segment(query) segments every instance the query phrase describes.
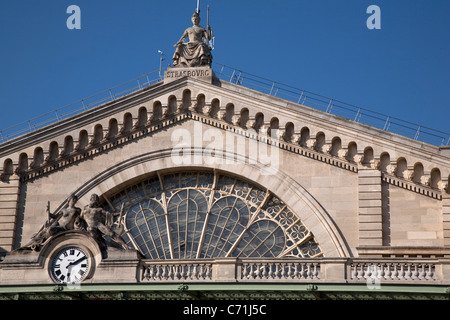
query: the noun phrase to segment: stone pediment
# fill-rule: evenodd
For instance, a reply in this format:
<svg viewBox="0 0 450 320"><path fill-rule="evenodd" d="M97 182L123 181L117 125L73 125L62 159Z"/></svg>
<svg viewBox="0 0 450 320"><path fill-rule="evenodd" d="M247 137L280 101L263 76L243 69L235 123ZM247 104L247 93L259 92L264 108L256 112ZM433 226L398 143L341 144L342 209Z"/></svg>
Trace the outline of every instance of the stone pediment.
<svg viewBox="0 0 450 320"><path fill-rule="evenodd" d="M356 172L359 166L379 169L387 182L437 198L447 186L450 171L449 158L442 154L437 147L301 105L224 81L204 82L202 78L182 77L174 80L158 83L44 128L31 132L0 145L0 163L4 163L2 175L4 180L15 171L23 180L32 179L102 153L148 135L155 136L161 130L178 122L192 120L277 146L283 150Z"/></svg>
<svg viewBox="0 0 450 320"><path fill-rule="evenodd" d="M441 219L448 220L448 194L446 188L450 169L449 158L440 153L439 148L327 113L227 82L215 79L211 82L189 77L183 77L167 82L160 82L51 125L18 137L0 145L0 161L3 165L1 190L3 211L10 214L12 239L24 245L45 222L45 206L49 203L54 214L60 213L68 204L68 196L77 194L81 208L87 205L90 194L99 194L102 199L101 206L115 209L114 200L118 194L132 192L152 177L192 170L213 172L218 178L221 174L247 180L263 189L269 195L276 195L300 218L316 237L325 257L342 257L357 256L359 250L368 256L376 252L394 252L390 246L383 246L382 215L391 214L395 218L396 211L389 212L389 206L404 206L427 221L439 214L439 223L431 225L432 231L423 231L422 225L407 221L412 228L408 236L396 236L404 231L394 221L392 242L403 246L413 239L415 245L422 245L424 237L429 247L440 247L449 240L447 229L441 231L436 225L442 226ZM265 158L260 158L258 151L266 149ZM15 231L15 220L24 227ZM186 152L175 161L173 155L180 155L181 151ZM368 250L364 245L379 246ZM183 162L186 155L193 162ZM271 160L277 160L277 165L273 168ZM230 160L243 165L238 168ZM386 185L395 187L391 191Z"/></svg>

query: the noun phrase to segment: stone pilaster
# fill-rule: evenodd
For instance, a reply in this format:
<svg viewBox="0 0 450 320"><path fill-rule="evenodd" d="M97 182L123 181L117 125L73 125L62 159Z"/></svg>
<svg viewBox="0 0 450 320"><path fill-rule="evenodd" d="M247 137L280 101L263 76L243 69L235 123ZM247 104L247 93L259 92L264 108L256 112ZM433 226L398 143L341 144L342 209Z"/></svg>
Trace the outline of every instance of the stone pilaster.
<svg viewBox="0 0 450 320"><path fill-rule="evenodd" d="M381 173L378 169L364 168L359 168L358 172L359 218L359 246L379 246L383 245L382 232L382 198Z"/></svg>
<svg viewBox="0 0 450 320"><path fill-rule="evenodd" d="M19 198L19 191L20 183L19 179L15 174L4 181L0 179L0 254L11 251L13 249L14 241L14 235L16 224L16 217L17 209Z"/></svg>
<svg viewBox="0 0 450 320"><path fill-rule="evenodd" d="M446 193L445 189L442 194L442 210L443 224L443 228L444 246L450 246L450 194Z"/></svg>

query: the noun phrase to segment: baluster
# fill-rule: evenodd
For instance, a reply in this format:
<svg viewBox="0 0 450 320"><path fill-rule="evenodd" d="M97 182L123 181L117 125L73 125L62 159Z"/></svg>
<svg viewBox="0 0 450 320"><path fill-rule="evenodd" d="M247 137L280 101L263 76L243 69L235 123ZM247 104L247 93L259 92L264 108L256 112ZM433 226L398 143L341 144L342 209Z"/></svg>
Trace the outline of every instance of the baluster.
<svg viewBox="0 0 450 320"><path fill-rule="evenodd" d="M295 266L293 277L294 279L298 279L299 277L299 263L296 263Z"/></svg>
<svg viewBox="0 0 450 320"><path fill-rule="evenodd" d="M390 280L391 274L391 265L390 263L386 263L384 266L385 269L384 274L384 279L388 280L389 278Z"/></svg>
<svg viewBox="0 0 450 320"><path fill-rule="evenodd" d="M157 270L154 265L150 265L152 266L149 266L150 272L149 277L150 275L150 279L155 280L156 278L156 274Z"/></svg>
<svg viewBox="0 0 450 320"><path fill-rule="evenodd" d="M151 275L151 271L150 266L144 266L143 269L143 273L142 280L147 279L145 280L149 280L151 276L149 275Z"/></svg>
<svg viewBox="0 0 450 320"><path fill-rule="evenodd" d="M298 279L304 279L305 277L305 264L303 263L299 263L298 266L299 269L298 274Z"/></svg>
<svg viewBox="0 0 450 320"><path fill-rule="evenodd" d="M429 264L426 272L425 279L429 280L432 279L432 266L433 265Z"/></svg>
<svg viewBox="0 0 450 320"><path fill-rule="evenodd" d="M285 264L283 263L279 263L279 268L277 276L278 279L283 279L285 275Z"/></svg>
<svg viewBox="0 0 450 320"><path fill-rule="evenodd" d="M193 264L192 266L192 270L191 279L198 280L198 271L199 265L197 264Z"/></svg>
<svg viewBox="0 0 450 320"><path fill-rule="evenodd" d="M362 264L358 264L356 265L357 273L357 279L361 279L363 275L363 266Z"/></svg>
<svg viewBox="0 0 450 320"><path fill-rule="evenodd" d="M186 280L188 280L190 276L190 269L191 265L189 264L184 264L183 267L184 272L183 276L184 275L183 279Z"/></svg>
<svg viewBox="0 0 450 320"><path fill-rule="evenodd" d="M397 278L399 274L398 270L397 272L397 267L398 265L397 264L393 264L394 269L393 270L391 275L391 279L393 280L397 280Z"/></svg>
<svg viewBox="0 0 450 320"><path fill-rule="evenodd" d="M243 263L241 268L242 276L241 274L241 279L243 279L247 278L248 274L248 263Z"/></svg>
<svg viewBox="0 0 450 320"><path fill-rule="evenodd" d="M412 280L416 280L418 277L418 264L415 264L411 267L413 268L412 272L411 277Z"/></svg>
<svg viewBox="0 0 450 320"><path fill-rule="evenodd" d="M144 279L149 280L149 274L150 272L148 267L144 267L143 270L143 274L141 279L144 280Z"/></svg>
<svg viewBox="0 0 450 320"><path fill-rule="evenodd" d="M196 264L194 264L193 267L193 271L191 276L191 280L192 279L198 280L199 278L199 269L200 265Z"/></svg>
<svg viewBox="0 0 450 320"><path fill-rule="evenodd" d="M425 264L421 264L420 266L420 270L418 275L418 279L423 280L425 277Z"/></svg>
<svg viewBox="0 0 450 320"><path fill-rule="evenodd" d="M313 279L317 279L319 278L319 274L320 268L318 264L319 263L313 263Z"/></svg>
<svg viewBox="0 0 450 320"><path fill-rule="evenodd" d="M432 266L431 264L427 264L426 266L425 264L425 274L424 278L427 280L431 280L432 278Z"/></svg>
<svg viewBox="0 0 450 320"><path fill-rule="evenodd" d="M168 275L167 267L166 265L162 265L161 268L162 268L162 272L161 277L163 280L167 280L167 273Z"/></svg>
<svg viewBox="0 0 450 320"><path fill-rule="evenodd" d="M204 270L206 265L204 264L200 264L202 265L199 265L197 269L198 271L198 279L205 279Z"/></svg>
<svg viewBox="0 0 450 320"><path fill-rule="evenodd" d="M405 264L400 264L400 268L399 272L398 277L399 280L403 280L405 276L404 265Z"/></svg>
<svg viewBox="0 0 450 320"><path fill-rule="evenodd" d="M281 263L276 263L275 266L276 266L275 277L276 279L280 279L281 275Z"/></svg>
<svg viewBox="0 0 450 320"><path fill-rule="evenodd" d="M306 278L309 279L311 279L311 273L312 275L311 270L311 264L309 263L308 262L307 267Z"/></svg>
<svg viewBox="0 0 450 320"><path fill-rule="evenodd" d="M303 263L299 263L298 266L298 279L300 279L304 278L303 273L304 275L304 265Z"/></svg>
<svg viewBox="0 0 450 320"><path fill-rule="evenodd" d="M155 279L161 280L160 273L161 275L160 271L160 267L159 265L155 265L156 272L155 275Z"/></svg>
<svg viewBox="0 0 450 320"><path fill-rule="evenodd" d="M292 263L289 263L288 266L288 271L287 275L289 279L290 277L292 280L294 272L293 271L293 267L294 267Z"/></svg>
<svg viewBox="0 0 450 320"><path fill-rule="evenodd" d="M159 270L159 276L161 280L165 280L166 272L166 266L162 265L160 265L159 268L160 272Z"/></svg>
<svg viewBox="0 0 450 320"><path fill-rule="evenodd" d="M378 265L376 264L371 264L370 267L370 274L369 278L373 279L373 280L377 279L378 274L379 270L378 269Z"/></svg>
<svg viewBox="0 0 450 320"><path fill-rule="evenodd" d="M436 274L434 266L430 265L431 276L432 280L436 280Z"/></svg>
<svg viewBox="0 0 450 320"><path fill-rule="evenodd" d="M269 267L268 277L269 279L273 279L273 268L274 268L276 264L270 264Z"/></svg>
<svg viewBox="0 0 450 320"><path fill-rule="evenodd" d="M268 268L269 264L261 264L262 271L261 276L263 279L267 279L267 266Z"/></svg>
<svg viewBox="0 0 450 320"><path fill-rule="evenodd" d="M255 263L251 265L251 274L253 279L256 279L258 275L258 265Z"/></svg>
<svg viewBox="0 0 450 320"><path fill-rule="evenodd" d="M251 266L251 277L254 279L256 279L258 275L258 265L256 263L252 263Z"/></svg>
<svg viewBox="0 0 450 320"><path fill-rule="evenodd" d="M382 278L384 278L384 264L379 263L381 264L377 265L376 276L376 280L381 281Z"/></svg>
<svg viewBox="0 0 450 320"><path fill-rule="evenodd" d="M367 265L365 263L361 263L361 279L366 279L367 273Z"/></svg>
<svg viewBox="0 0 450 320"><path fill-rule="evenodd" d="M358 267L354 264L351 264L351 269L350 276L351 274L351 279L355 279L357 276L357 272L356 267Z"/></svg>
<svg viewBox="0 0 450 320"><path fill-rule="evenodd" d="M256 268L257 268L256 264L252 263L250 264L249 265L249 278L255 279L256 277Z"/></svg>
<svg viewBox="0 0 450 320"><path fill-rule="evenodd" d="M174 266L172 265L168 265L167 279L172 280L174 279Z"/></svg>
<svg viewBox="0 0 450 320"><path fill-rule="evenodd" d="M407 271L406 269L404 278L407 280L411 279L411 265L409 264L407 264Z"/></svg>
<svg viewBox="0 0 450 320"><path fill-rule="evenodd" d="M258 275L259 279L262 279L263 277L264 269L264 265L263 263L259 263L258 266Z"/></svg>

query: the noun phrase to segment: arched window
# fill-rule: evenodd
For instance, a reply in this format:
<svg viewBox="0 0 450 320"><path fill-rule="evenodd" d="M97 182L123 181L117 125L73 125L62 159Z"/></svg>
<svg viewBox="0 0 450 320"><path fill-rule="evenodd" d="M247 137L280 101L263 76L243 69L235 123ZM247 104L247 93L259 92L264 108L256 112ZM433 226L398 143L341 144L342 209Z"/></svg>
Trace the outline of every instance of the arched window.
<svg viewBox="0 0 450 320"><path fill-rule="evenodd" d="M171 173L142 181L119 192L110 197L113 206L119 209L124 204L124 221L125 231L122 237L128 245L133 246L149 259L193 259L227 257L318 257L323 255L319 245L314 236L306 227L295 213L290 210L279 198L270 192L243 180L216 172L201 172L191 172Z"/></svg>

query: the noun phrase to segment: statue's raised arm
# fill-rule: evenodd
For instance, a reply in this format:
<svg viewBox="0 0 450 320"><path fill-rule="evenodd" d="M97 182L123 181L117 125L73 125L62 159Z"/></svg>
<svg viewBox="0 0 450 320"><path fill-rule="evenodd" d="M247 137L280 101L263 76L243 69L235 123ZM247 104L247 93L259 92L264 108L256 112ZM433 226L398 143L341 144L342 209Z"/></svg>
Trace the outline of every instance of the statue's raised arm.
<svg viewBox="0 0 450 320"><path fill-rule="evenodd" d="M208 46L203 40L210 41L210 32L199 25L200 21L199 13L193 12L192 19L193 26L186 29L180 39L175 46L176 48L173 58L173 63L174 67L189 67L210 66L212 62L212 55ZM189 42L185 43L183 42L189 37Z"/></svg>

